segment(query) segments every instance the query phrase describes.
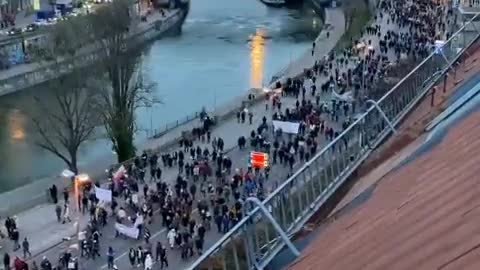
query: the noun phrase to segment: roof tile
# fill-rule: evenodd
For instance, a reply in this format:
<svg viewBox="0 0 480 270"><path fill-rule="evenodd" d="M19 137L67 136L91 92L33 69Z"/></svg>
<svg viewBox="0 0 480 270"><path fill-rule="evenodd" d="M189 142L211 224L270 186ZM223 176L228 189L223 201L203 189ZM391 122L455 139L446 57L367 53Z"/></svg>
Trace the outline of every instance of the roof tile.
<svg viewBox="0 0 480 270"><path fill-rule="evenodd" d="M453 269L480 269L480 164L480 112L474 112L451 127L441 142L428 151L402 167L396 169L384 176L374 189L370 198L360 206L338 217L335 221L328 223L318 237L307 249L302 257L289 267L292 269L314 269L343 270L366 269L370 270Z"/></svg>

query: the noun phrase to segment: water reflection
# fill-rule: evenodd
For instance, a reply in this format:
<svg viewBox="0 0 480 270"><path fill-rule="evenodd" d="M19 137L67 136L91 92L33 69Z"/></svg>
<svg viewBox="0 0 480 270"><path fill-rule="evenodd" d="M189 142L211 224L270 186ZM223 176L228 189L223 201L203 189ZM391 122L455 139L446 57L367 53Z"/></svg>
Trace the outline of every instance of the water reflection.
<svg viewBox="0 0 480 270"><path fill-rule="evenodd" d="M7 124L10 140L12 140L15 142L24 142L26 135L25 129L26 123L26 118L24 114L19 110L15 109L10 112L10 113L7 120Z"/></svg>
<svg viewBox="0 0 480 270"><path fill-rule="evenodd" d="M153 43L145 58L145 67L150 78L159 85L155 90L164 103L159 106L138 111L138 127L144 129L163 129L166 124L185 117L205 106L212 109L230 102L251 87L262 88L262 82L267 82L271 76L288 65L289 61L302 55L317 35L321 25L309 7L297 10L268 8L257 0L228 1L220 0L191 0L191 10L180 36L165 38ZM54 102L53 96L48 89L38 86L30 89L0 98L0 193L28 183L36 179L57 175L65 168L65 164L52 154L34 145L38 136L27 112L36 105L31 97L37 95L41 100ZM78 156L81 167L106 167L114 158L108 143L104 140L96 140L86 144L81 148ZM144 133L138 133L139 141L145 137Z"/></svg>
<svg viewBox="0 0 480 270"><path fill-rule="evenodd" d="M264 66L265 58L265 38L266 34L264 30L259 29L251 39L250 44L251 52L250 56L251 60L251 81L250 79L251 88L260 89L263 87Z"/></svg>

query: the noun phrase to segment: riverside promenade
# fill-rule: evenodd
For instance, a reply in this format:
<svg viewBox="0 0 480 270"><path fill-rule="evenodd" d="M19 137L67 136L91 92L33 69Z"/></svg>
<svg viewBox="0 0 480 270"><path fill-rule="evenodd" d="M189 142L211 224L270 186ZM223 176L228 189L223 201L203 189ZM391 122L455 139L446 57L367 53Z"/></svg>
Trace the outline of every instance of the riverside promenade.
<svg viewBox="0 0 480 270"><path fill-rule="evenodd" d="M58 258L58 254L76 242L74 241L62 241L63 238L70 237L76 234L76 221L82 229L88 221L88 217L72 211L77 208L72 202L71 206L73 223L61 224L57 222L53 205L46 203L37 203L36 207L21 212L12 212L4 208L0 209L1 211L10 215L16 214L21 239L27 237L30 242L30 247L34 259L38 262L43 256L47 256L53 262ZM238 123L235 117L236 110L245 99L235 101L236 104L230 104L213 114L219 118L219 123L213 128L212 137L221 137L225 143L226 155L233 161L233 168L246 168L249 158L249 151L236 148L238 136L249 137L250 131L260 125L264 114L269 121L272 111L265 109L265 103L261 93L255 93L259 100L247 108L253 113L253 125ZM314 55L320 59L332 50L344 31L344 19L343 12L339 9L327 9L326 23L331 25L329 38L323 33L324 38L317 42ZM175 142L184 131L188 131L200 124L198 120L194 120L176 128L156 139L152 139L138 149L139 151L156 149L166 153L176 150L178 146ZM103 255L107 245L111 245L116 252L116 260L119 267L128 265L127 251L129 247L138 246L139 241L128 240L114 237L114 229L111 223L101 230L103 234L101 241L102 245L102 251ZM10 205L19 209L23 201L27 206L32 197L45 200L45 189L55 181L60 190L69 182L63 179L58 179L53 182L50 178L50 183L44 182L43 187L37 186L32 189L33 193L17 193L13 192L7 197L0 195L0 205ZM269 181L267 185L267 191L272 190L279 184L287 178L288 170L280 165L273 165ZM82 171L89 173L95 181L101 181L105 169L110 164L108 160L96 162L82 169ZM149 226L152 234L151 242L161 241L165 243L166 238L165 231L159 223L159 217ZM170 269L182 269L194 260L182 261L177 251L168 250ZM307 57L303 57L294 62L299 67L292 69L291 73L285 74L285 77L292 77L299 74L294 71L311 67L313 61ZM87 260L80 262L84 269L106 269L106 260L101 258L95 261ZM171 183L176 179L177 170L165 168L161 178ZM219 239L220 235L212 231L207 234L204 245L205 250ZM295 106L296 99L292 97L286 97L282 99L284 108ZM2 240L3 250L13 255L11 242L7 240ZM327 123L327 125L338 128L338 123ZM318 145L319 150L326 144L323 142ZM322 99L328 100L331 96L322 96ZM304 55L311 55L311 48ZM203 148L208 144L196 144ZM298 168L301 164L297 163L294 168ZM323 83L325 79L317 83ZM15 254L20 255L21 251Z"/></svg>

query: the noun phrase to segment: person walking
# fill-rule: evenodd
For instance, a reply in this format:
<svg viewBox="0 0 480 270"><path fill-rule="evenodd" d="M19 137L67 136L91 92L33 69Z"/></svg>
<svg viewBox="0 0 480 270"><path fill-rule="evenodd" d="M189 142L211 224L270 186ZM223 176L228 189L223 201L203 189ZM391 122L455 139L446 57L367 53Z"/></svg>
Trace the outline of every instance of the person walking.
<svg viewBox="0 0 480 270"><path fill-rule="evenodd" d="M4 268L5 270L9 270L11 269L10 266L10 257L8 253L5 253L4 255L3 262Z"/></svg>
<svg viewBox="0 0 480 270"><path fill-rule="evenodd" d="M145 268L143 269L148 270L152 270L153 265L153 261L151 255L149 254L147 254L145 260Z"/></svg>
<svg viewBox="0 0 480 270"><path fill-rule="evenodd" d="M53 203L56 204L57 204L58 200L57 193L57 189L56 185L55 186L54 183L50 189L50 195Z"/></svg>
<svg viewBox="0 0 480 270"><path fill-rule="evenodd" d="M167 251L165 246L162 244L161 243L160 254L160 258L161 268L162 270L164 266L167 267L168 267Z"/></svg>
<svg viewBox="0 0 480 270"><path fill-rule="evenodd" d="M156 262L158 262L160 258L161 253L160 255L160 253L162 245L161 244L159 240L156 245L155 254L156 254L155 259Z"/></svg>
<svg viewBox="0 0 480 270"><path fill-rule="evenodd" d="M130 248L128 256L129 256L129 260L132 268L135 267L137 259L137 253L134 248Z"/></svg>
<svg viewBox="0 0 480 270"><path fill-rule="evenodd" d="M60 224L62 221L61 216L62 218L62 209L60 205L58 204L56 204L55 209L55 211L57 219L57 220Z"/></svg>
<svg viewBox="0 0 480 270"><path fill-rule="evenodd" d="M145 263L145 254L141 246L140 245L137 249L137 267L139 267L143 264Z"/></svg>
<svg viewBox="0 0 480 270"><path fill-rule="evenodd" d="M26 237L25 237L22 243L23 252L24 256L24 258L27 258L27 254L28 254L30 258L32 255L29 249L29 243Z"/></svg>
<svg viewBox="0 0 480 270"><path fill-rule="evenodd" d="M174 228L173 228L168 232L167 237L168 241L171 249L173 249L175 245L175 242L176 232Z"/></svg>
<svg viewBox="0 0 480 270"><path fill-rule="evenodd" d="M64 224L68 221L69 222L71 222L70 216L70 212L69 209L68 204L65 204L64 207L64 213L63 220L62 224Z"/></svg>
<svg viewBox="0 0 480 270"><path fill-rule="evenodd" d="M113 269L114 265L114 252L112 247L110 245L107 252L107 268L109 269Z"/></svg>
<svg viewBox="0 0 480 270"><path fill-rule="evenodd" d="M68 188L65 188L63 191L64 203L67 204L68 204L69 200L69 195Z"/></svg>
<svg viewBox="0 0 480 270"><path fill-rule="evenodd" d="M13 242L14 240L14 251L18 250L19 248L20 250L19 237L19 232L15 227L12 232L12 237L11 235Z"/></svg>

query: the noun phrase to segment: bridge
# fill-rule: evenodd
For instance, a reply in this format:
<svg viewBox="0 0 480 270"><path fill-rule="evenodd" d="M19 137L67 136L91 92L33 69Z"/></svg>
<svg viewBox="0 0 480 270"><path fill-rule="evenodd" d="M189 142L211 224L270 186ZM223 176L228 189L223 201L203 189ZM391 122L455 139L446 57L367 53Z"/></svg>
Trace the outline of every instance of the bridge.
<svg viewBox="0 0 480 270"><path fill-rule="evenodd" d="M281 250L288 247L295 256L297 252L288 239L301 229L304 225L332 196L352 174L386 138L395 134L396 128L406 116L429 92L441 79L446 80L446 74L451 70L455 75L455 65L467 51L480 37L480 30L471 24L480 18L478 14L460 28L445 44L440 50L432 53L382 97L378 101L369 100L370 107L349 127L264 200L258 207L249 200L245 203L245 217L194 263L188 270L217 270L264 269Z"/></svg>

